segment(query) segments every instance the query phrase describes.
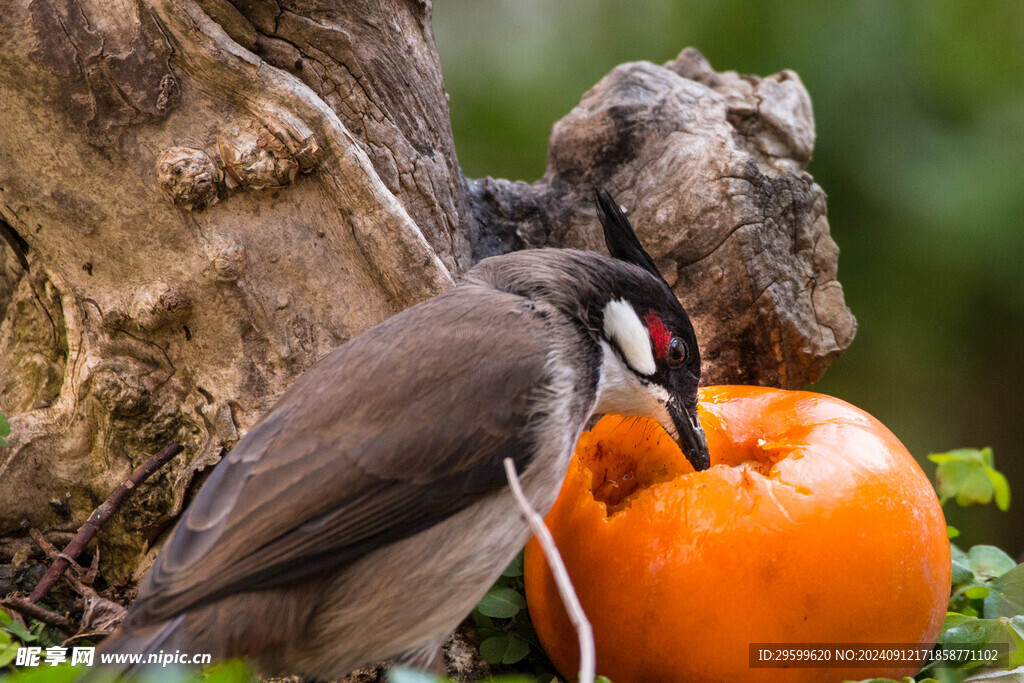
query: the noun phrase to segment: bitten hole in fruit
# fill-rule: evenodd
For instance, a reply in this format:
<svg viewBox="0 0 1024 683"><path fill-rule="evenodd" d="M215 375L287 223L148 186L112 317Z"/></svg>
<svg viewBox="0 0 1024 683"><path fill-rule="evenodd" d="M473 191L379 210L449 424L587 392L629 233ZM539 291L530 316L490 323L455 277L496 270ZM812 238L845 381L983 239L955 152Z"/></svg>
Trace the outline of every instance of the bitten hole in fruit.
<svg viewBox="0 0 1024 683"><path fill-rule="evenodd" d="M657 423L641 418L623 418L619 421L603 423L592 432L593 439L583 453L580 462L592 475L591 489L595 500L604 503L609 516L628 507L633 499L646 488L692 473L693 469L671 439Z"/></svg>
<svg viewBox="0 0 1024 683"><path fill-rule="evenodd" d="M582 442L580 464L591 473L591 490L595 501L603 503L609 517L629 507L649 487L693 474L694 470L676 444L656 421L643 418L609 416L599 422ZM707 435L712 465L724 465L743 470L743 477L760 476L779 481L778 463L785 459L802 457L801 451L785 433L782 440L769 439L762 430L726 430L719 416L704 411L701 417Z"/></svg>
<svg viewBox="0 0 1024 683"><path fill-rule="evenodd" d="M734 420L732 429L726 429L727 415L719 415L712 411L716 408L722 410L720 406L703 409L701 415L702 423L706 431L712 465L721 464L737 467L768 477L772 476L776 464L790 457L797 458L801 457L789 434L784 435L784 440L773 439L757 426L749 425L747 429L737 429Z"/></svg>

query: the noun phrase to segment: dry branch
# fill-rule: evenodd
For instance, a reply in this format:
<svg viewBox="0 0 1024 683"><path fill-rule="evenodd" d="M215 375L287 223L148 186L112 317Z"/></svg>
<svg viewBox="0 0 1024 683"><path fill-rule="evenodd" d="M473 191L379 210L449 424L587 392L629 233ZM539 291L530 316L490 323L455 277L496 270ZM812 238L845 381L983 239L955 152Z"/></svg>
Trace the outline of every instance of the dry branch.
<svg viewBox="0 0 1024 683"><path fill-rule="evenodd" d="M46 609L32 601L21 596L13 595L0 600L0 606L12 609L29 618L57 627L69 635L74 634L80 629L74 620Z"/></svg>
<svg viewBox="0 0 1024 683"><path fill-rule="evenodd" d="M178 444L170 444L163 449L131 474L127 479L112 492L105 502L98 507L81 528L75 538L69 543L55 560L29 597L29 602L36 603L43 598L60 578L71 562L75 561L102 526L120 507L130 492L147 479L171 459L183 451L183 447Z"/></svg>
<svg viewBox="0 0 1024 683"><path fill-rule="evenodd" d="M541 546L559 592L562 601L570 620L577 632L580 653L578 679L580 683L593 683L595 674L595 645L591 626L580 603L554 540L541 515L533 509L522 490L512 457L504 459L504 466L510 488L524 516Z"/></svg>
<svg viewBox="0 0 1024 683"><path fill-rule="evenodd" d="M489 178L470 182L471 203L478 222L490 228L474 244L474 256L547 245L603 250L601 233L593 213L592 188L603 185L625 206L638 234L693 321L701 347L704 384L752 384L796 389L817 380L852 340L856 327L837 278L838 248L829 233L824 192L806 170L813 149L815 130L810 98L799 78L792 70L762 78L715 71L698 51L689 48L665 65L637 62L618 66L583 96L578 106L552 127L545 177L533 184Z"/></svg>

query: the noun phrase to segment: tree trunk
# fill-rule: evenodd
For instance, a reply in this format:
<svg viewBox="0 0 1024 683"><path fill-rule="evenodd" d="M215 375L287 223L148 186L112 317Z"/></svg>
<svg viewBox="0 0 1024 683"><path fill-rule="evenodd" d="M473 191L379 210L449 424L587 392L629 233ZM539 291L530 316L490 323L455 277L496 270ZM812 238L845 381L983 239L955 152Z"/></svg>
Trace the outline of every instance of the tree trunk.
<svg viewBox="0 0 1024 683"><path fill-rule="evenodd" d="M704 353L706 381L800 386L816 379L850 342L856 327L836 278L837 248L829 235L823 192L805 171L815 139L810 100L793 72L762 78L716 72L692 49L664 66L636 62L615 68L552 131L546 175L535 183L464 179L457 164L441 72L430 29L430 3L404 0L3 0L0 57L0 409L11 417L11 449L0 450L0 563L26 548L29 527L54 535L75 530L131 469L172 440L186 446L165 475L142 487L100 534L105 575L111 582L129 578L154 538L181 509L196 473L216 462L303 370L333 347L417 301L447 289L478 259L515 249L544 246L600 247L590 190L604 185L626 206L643 240L694 320Z"/></svg>

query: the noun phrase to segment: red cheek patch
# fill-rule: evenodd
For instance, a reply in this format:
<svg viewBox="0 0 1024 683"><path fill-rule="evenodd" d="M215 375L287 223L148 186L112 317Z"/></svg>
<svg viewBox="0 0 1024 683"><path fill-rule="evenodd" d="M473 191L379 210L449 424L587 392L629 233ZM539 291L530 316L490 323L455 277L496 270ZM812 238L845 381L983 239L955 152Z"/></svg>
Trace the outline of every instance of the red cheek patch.
<svg viewBox="0 0 1024 683"><path fill-rule="evenodd" d="M657 358L661 360L665 358L672 335L663 322L654 310L649 310L644 317L644 321L649 330Z"/></svg>

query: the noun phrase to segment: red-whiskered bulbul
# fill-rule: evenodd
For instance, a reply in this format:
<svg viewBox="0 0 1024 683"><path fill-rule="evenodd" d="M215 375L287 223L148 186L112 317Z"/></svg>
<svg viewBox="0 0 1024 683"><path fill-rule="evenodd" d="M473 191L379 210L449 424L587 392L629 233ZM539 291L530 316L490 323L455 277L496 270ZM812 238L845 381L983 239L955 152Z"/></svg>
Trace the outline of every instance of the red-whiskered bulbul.
<svg viewBox="0 0 1024 683"><path fill-rule="evenodd" d="M690 320L610 194L597 192L597 209L610 256L578 250L538 249L483 259L456 288L412 307L356 337L311 366L215 468L167 540L120 629L104 645L105 652L187 652L250 658L260 671L328 679L376 661L394 659L414 665L429 659L525 544L530 532L508 487L502 460L512 457L530 503L544 515L554 502L579 435L595 411L654 417L677 441L697 471L709 467L709 453L695 410L701 358Z"/></svg>

